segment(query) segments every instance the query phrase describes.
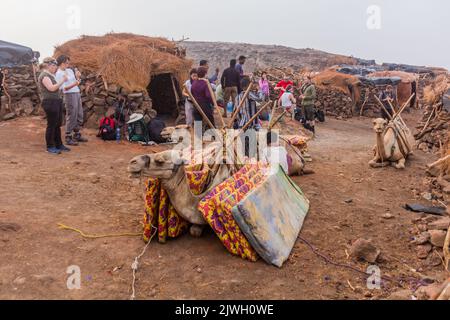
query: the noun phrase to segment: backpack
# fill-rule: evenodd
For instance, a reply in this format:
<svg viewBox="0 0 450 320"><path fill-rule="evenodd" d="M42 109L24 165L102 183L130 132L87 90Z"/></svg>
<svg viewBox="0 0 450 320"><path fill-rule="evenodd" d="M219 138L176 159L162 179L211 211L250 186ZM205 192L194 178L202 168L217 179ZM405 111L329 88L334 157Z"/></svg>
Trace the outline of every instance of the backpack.
<svg viewBox="0 0 450 320"><path fill-rule="evenodd" d="M156 143L164 143L168 141L161 136L161 132L165 129L166 125L165 124L162 120L157 119L153 119L148 123L147 127L149 135L149 140L152 141Z"/></svg>
<svg viewBox="0 0 450 320"><path fill-rule="evenodd" d="M115 140L116 138L116 134L115 129L116 131L116 125L115 120L109 117L102 117L100 121L98 137L102 138L104 141L108 141Z"/></svg>
<svg viewBox="0 0 450 320"><path fill-rule="evenodd" d="M131 142L143 142L147 143L150 141L149 138L148 130L144 119L141 119L141 120L131 123L128 124L128 140Z"/></svg>
<svg viewBox="0 0 450 320"><path fill-rule="evenodd" d="M323 122L321 123L325 122L325 115L324 111L320 110L317 110L316 114L316 118L320 121L318 122Z"/></svg>

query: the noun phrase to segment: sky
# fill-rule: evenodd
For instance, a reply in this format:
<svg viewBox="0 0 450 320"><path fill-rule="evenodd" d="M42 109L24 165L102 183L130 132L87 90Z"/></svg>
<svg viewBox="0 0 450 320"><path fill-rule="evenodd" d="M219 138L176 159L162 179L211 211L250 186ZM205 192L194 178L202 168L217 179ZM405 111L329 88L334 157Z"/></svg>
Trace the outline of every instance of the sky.
<svg viewBox="0 0 450 320"><path fill-rule="evenodd" d="M110 32L129 32L178 40L184 37L197 41L217 41L283 45L298 48L312 48L334 53L375 60L380 63L389 62L431 66L450 67L450 0L302 0L230 0L222 1L200 0L37 0L0 0L2 11L0 22L0 39L28 46L41 53L42 57L52 55L54 46L84 34L91 35L100 35Z"/></svg>

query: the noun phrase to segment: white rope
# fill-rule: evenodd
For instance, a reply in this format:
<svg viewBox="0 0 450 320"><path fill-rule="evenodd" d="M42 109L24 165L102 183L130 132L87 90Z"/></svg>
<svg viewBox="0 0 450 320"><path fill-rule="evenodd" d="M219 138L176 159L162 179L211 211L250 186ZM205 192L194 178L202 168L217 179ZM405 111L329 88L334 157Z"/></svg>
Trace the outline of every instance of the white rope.
<svg viewBox="0 0 450 320"><path fill-rule="evenodd" d="M146 252L154 236L157 234L158 230L157 228L152 225L152 229L155 231L144 248L140 255L135 258L134 261L131 266L133 273L132 292L132 296L131 294L130 300L135 300L136 296L135 293L136 273L138 270L139 265L139 261Z"/></svg>

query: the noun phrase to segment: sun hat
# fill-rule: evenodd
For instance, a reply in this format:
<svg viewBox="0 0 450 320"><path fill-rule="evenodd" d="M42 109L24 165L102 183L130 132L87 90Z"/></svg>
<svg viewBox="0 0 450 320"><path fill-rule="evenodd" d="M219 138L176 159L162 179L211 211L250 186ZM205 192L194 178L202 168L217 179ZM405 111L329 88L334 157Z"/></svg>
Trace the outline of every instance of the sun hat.
<svg viewBox="0 0 450 320"><path fill-rule="evenodd" d="M145 117L141 114L135 113L131 115L129 121L126 123L129 124L142 120Z"/></svg>

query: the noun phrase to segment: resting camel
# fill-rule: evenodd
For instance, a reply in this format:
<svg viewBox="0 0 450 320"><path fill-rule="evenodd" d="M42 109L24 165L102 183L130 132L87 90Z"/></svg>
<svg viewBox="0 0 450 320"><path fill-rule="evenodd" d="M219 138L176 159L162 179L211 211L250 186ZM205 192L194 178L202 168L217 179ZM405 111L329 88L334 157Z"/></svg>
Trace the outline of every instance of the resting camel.
<svg viewBox="0 0 450 320"><path fill-rule="evenodd" d="M225 164L215 165L213 160L209 164L212 174L207 189L203 194L197 195L193 195L189 187L184 169L191 161L183 158L183 152L179 150L170 150L155 154L148 154L137 156L130 161L128 168L129 173L134 177L138 177L142 176L150 178L156 178L160 179L162 187L166 190L173 206L179 215L187 221L193 224L190 229L190 234L195 237L200 237L204 227L207 223L197 208L200 201L214 188L232 176L231 167ZM286 149L293 160L289 174L294 175L302 173L313 173L304 170L304 161L293 147L286 147ZM220 143L211 143L203 152L204 155L210 155L204 159L214 160L216 155L215 150L219 150ZM281 144L286 143L281 140Z"/></svg>
<svg viewBox="0 0 450 320"><path fill-rule="evenodd" d="M375 158L370 161L369 165L374 168L385 167L391 165L398 169L405 169L406 160L412 153L412 147L415 143L415 140L409 129L398 120L388 123L387 120L381 119L377 119L373 121L374 126L374 130L376 133L377 143L374 148L375 154Z"/></svg>

